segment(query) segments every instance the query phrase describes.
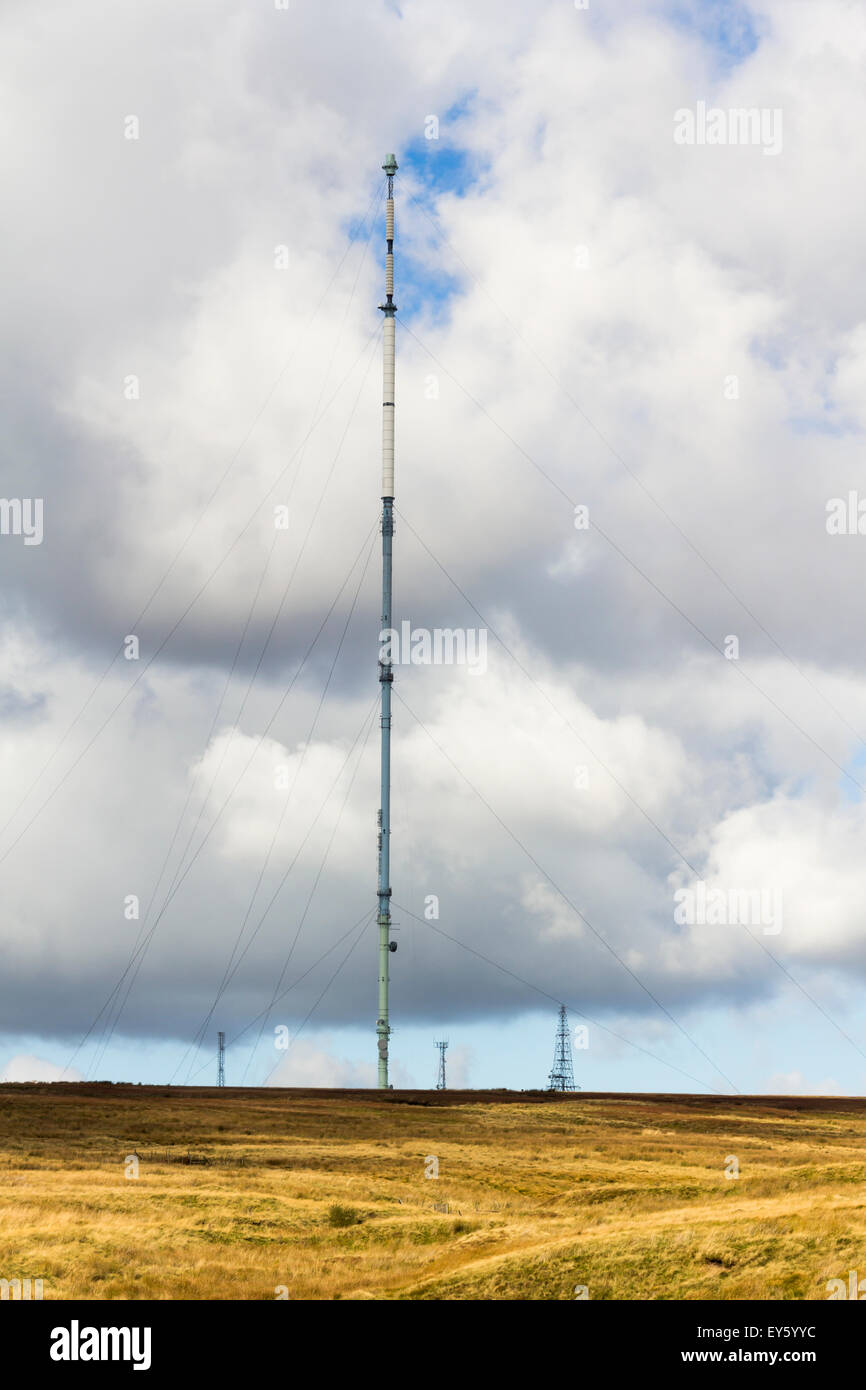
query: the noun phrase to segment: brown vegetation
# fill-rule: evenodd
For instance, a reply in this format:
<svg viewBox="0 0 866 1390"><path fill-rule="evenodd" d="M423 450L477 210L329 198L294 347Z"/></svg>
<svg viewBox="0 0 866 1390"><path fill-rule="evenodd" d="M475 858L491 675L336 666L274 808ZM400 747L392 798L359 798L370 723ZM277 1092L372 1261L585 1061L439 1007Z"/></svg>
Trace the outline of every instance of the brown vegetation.
<svg viewBox="0 0 866 1390"><path fill-rule="evenodd" d="M45 1298L275 1299L394 1298L572 1299L583 1285L592 1299L824 1299L827 1280L856 1268L866 1278L866 1101L672 1096L552 1096L541 1093L400 1093L32 1085L0 1087L0 1277L43 1278ZM139 1155L138 1177L127 1177L129 1155ZM739 1178L725 1177L731 1155L739 1161Z"/></svg>

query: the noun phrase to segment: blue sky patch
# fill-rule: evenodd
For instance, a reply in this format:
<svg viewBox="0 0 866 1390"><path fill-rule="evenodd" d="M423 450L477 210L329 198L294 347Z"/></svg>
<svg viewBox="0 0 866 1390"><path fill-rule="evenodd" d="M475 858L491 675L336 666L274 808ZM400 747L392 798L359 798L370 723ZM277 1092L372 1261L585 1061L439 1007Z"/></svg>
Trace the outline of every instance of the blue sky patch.
<svg viewBox="0 0 866 1390"><path fill-rule="evenodd" d="M422 315L440 322L447 317L452 301L463 285L465 273L442 237L449 234L437 217L437 202L444 195L463 197L477 186L487 173L488 163L459 143L459 124L470 108L475 94L469 93L441 115L430 114L426 119L424 130L397 153L400 170L395 192L400 200L400 174L410 178L413 190L411 198L405 190L402 195L408 201L413 221L420 224L423 240L417 241L417 251L411 239L397 240L397 299L401 316L409 320Z"/></svg>
<svg viewBox="0 0 866 1390"><path fill-rule="evenodd" d="M842 437L850 432L849 427L843 422L823 416L813 415L789 417L788 422L789 427L794 434L800 436L817 435L827 435L835 437Z"/></svg>
<svg viewBox="0 0 866 1390"><path fill-rule="evenodd" d="M759 20L742 0L673 0L664 11L673 25L699 38L713 50L720 65L724 68L730 68L746 60L757 48L761 37Z"/></svg>
<svg viewBox="0 0 866 1390"><path fill-rule="evenodd" d="M848 802L856 804L864 800L863 794L850 778L853 778L862 785L866 785L866 747L861 747L849 761L846 768L849 775L840 778L843 795Z"/></svg>

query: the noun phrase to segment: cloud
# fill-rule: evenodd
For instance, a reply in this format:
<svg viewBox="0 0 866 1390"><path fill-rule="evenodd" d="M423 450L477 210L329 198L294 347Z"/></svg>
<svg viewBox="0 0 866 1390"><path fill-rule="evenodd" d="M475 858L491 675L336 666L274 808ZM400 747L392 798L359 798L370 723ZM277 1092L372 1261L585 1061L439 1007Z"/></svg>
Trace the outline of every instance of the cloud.
<svg viewBox="0 0 866 1390"><path fill-rule="evenodd" d="M866 153L841 133L862 127L864 16L837 0L820 10L768 0L754 24L741 8L724 34L629 2L606 14L553 2L425 0L365 10L330 1L241 14L226 0L181 9L158 0L142 16L92 0L75 17L51 0L44 7L9 6L2 22L10 65L8 295L0 342L9 364L9 494L45 497L45 540L36 548L0 536L0 578L5 598L0 743L6 800L0 1013L9 1029L77 1040L86 1030L189 1041L215 1004L228 1031L247 1026L269 1002L285 1026L369 1022L376 984L375 904L378 576L379 303L383 252L379 162L388 148L417 150L432 112L442 135L398 174L398 499L395 610L419 627L489 626L488 671L400 667L394 687L394 1000L404 1022L513 1018L545 993L618 1018L660 1013L621 962L667 1007L684 1012L772 997L791 983L743 932L677 928L672 895L680 885L783 886L786 925L769 945L805 988L863 982L862 803L848 796L866 737L861 537L826 534L826 501L859 486L865 317L858 212ZM696 102L784 109L784 150L675 145L673 113ZM352 1066L297 1044L284 1075L355 1076ZM574 529L574 505L589 507L589 530ZM138 661L121 653L127 634L140 638Z"/></svg>
<svg viewBox="0 0 866 1390"><path fill-rule="evenodd" d="M454 1089L464 1089L470 1087L472 1074L475 1063L475 1053L471 1047L460 1046L449 1049L446 1054L446 1081L449 1088Z"/></svg>
<svg viewBox="0 0 866 1390"><path fill-rule="evenodd" d="M288 1051L270 1078L268 1084L277 1087L286 1086L344 1088L370 1088L376 1085L376 1068L372 1065L360 1064L336 1057L324 1047L299 1039Z"/></svg>
<svg viewBox="0 0 866 1390"><path fill-rule="evenodd" d="M808 1082L800 1071L795 1070L789 1073L779 1073L770 1077L764 1086L757 1090L755 1094L784 1095L804 1095L831 1096L848 1094L832 1077L816 1082Z"/></svg>
<svg viewBox="0 0 866 1390"><path fill-rule="evenodd" d="M9 1060L4 1066L0 1081L4 1083L27 1082L37 1081L42 1082L73 1082L83 1080L81 1074L73 1068L62 1068L51 1062L30 1055L18 1055Z"/></svg>

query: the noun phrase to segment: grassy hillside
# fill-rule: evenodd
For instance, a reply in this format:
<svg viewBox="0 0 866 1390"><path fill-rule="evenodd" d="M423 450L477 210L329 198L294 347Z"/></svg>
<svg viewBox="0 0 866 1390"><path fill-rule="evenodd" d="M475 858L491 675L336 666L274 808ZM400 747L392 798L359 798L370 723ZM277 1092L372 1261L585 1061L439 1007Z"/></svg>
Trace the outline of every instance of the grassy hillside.
<svg viewBox="0 0 866 1390"><path fill-rule="evenodd" d="M282 1287L290 1298L574 1299L578 1285L593 1299L825 1299L827 1280L855 1268L866 1278L866 1102L702 1097L564 1097L410 1093L176 1090L135 1086L0 1086L0 1277L43 1278L45 1298L273 1299ZM125 1160L135 1151L140 1155L137 1179Z"/></svg>

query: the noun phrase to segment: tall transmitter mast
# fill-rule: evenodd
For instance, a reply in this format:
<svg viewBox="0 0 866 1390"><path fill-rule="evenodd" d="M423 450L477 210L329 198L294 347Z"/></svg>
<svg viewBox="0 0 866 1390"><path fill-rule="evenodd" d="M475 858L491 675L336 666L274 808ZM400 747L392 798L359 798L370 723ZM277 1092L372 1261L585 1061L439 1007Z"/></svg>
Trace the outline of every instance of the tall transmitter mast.
<svg viewBox="0 0 866 1390"><path fill-rule="evenodd" d="M392 628L392 573L394 478L395 345L394 262L393 258L394 224L393 178L399 167L392 152L382 167L387 175L386 228L386 299L379 307L384 314L383 423L382 446L382 608L381 631L385 633ZM380 644L379 677L381 688L381 794L378 843L378 896L379 964L377 1033L378 1045L378 1088L389 1088L389 953L397 948L390 940L390 760L392 672L389 643Z"/></svg>

